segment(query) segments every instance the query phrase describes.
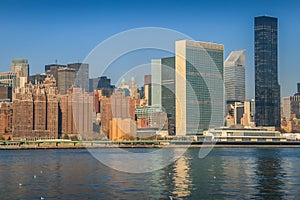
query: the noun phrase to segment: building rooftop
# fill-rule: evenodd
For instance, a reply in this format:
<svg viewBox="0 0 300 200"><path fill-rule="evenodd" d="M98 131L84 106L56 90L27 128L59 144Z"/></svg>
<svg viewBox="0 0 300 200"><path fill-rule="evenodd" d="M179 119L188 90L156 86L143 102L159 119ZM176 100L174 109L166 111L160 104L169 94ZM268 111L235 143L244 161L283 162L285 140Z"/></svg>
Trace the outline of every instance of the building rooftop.
<svg viewBox="0 0 300 200"><path fill-rule="evenodd" d="M241 50L237 51L232 51L229 55L225 61L224 67L229 66L245 66L245 50Z"/></svg>

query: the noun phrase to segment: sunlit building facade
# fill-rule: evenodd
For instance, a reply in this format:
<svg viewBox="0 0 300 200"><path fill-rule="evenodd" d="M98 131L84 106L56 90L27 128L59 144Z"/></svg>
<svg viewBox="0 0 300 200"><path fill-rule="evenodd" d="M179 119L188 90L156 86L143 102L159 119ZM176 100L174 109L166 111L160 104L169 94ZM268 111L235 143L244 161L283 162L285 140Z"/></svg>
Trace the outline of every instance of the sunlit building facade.
<svg viewBox="0 0 300 200"><path fill-rule="evenodd" d="M184 40L176 42L176 55L175 59L176 67L175 84L176 106L176 135L201 134L210 127L218 127L223 125L225 116L224 111L224 95L223 72L223 56L224 46L220 44Z"/></svg>

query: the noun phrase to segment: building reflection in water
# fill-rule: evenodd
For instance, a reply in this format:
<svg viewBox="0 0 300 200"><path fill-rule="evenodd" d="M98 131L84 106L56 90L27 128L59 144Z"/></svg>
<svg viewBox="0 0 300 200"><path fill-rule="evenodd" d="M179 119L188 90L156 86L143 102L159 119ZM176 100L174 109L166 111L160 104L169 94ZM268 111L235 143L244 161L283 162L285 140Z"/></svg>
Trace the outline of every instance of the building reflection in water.
<svg viewBox="0 0 300 200"><path fill-rule="evenodd" d="M185 154L185 156L180 157L173 165L173 172L172 179L174 188L172 194L172 196L174 196L178 198L184 197L188 197L191 193L191 189L192 181L190 173L190 161L189 163L190 158L189 156Z"/></svg>
<svg viewBox="0 0 300 200"><path fill-rule="evenodd" d="M282 162L281 157L279 154L279 150L277 149L257 149L257 166L255 172L256 172L257 184L256 188L258 192L255 196L266 199L279 199L283 198L284 195L285 197L285 192L281 189L285 186L284 185L283 179L285 175L285 173L282 167Z"/></svg>
<svg viewBox="0 0 300 200"><path fill-rule="evenodd" d="M247 199L251 197L250 192L252 190L251 185L254 185L255 180L251 179L255 176L254 172L255 166L255 159L250 155L253 155L252 149L227 149L227 153L223 153L221 157L222 162L221 163L222 170L224 177L218 177L217 181L220 186L221 191L218 193L223 193L223 195L229 196L235 199Z"/></svg>

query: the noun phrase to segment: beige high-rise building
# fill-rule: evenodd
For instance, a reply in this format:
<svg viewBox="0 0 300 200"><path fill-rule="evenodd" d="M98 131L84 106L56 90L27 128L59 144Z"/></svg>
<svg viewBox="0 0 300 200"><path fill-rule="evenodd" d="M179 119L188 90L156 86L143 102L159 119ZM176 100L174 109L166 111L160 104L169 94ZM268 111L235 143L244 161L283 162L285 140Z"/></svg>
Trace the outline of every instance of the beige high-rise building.
<svg viewBox="0 0 300 200"><path fill-rule="evenodd" d="M83 137L88 136L86 135L92 134L93 130L94 115L92 114L94 113L93 106L94 104L93 93L84 92L81 88L73 88L73 100L72 98L73 104L72 102L73 113L76 129L78 133L79 134Z"/></svg>
<svg viewBox="0 0 300 200"><path fill-rule="evenodd" d="M94 109L94 93L83 92L81 88L72 88L64 95L60 95L59 100L60 107L61 111L61 125L62 135L75 136L79 138L85 138L93 133L93 122L95 122Z"/></svg>
<svg viewBox="0 0 300 200"><path fill-rule="evenodd" d="M16 78L15 82L14 87L25 87L26 82L27 84L27 79L29 75L29 67L28 60L26 59L13 59L11 65L11 71L15 73L16 73Z"/></svg>
<svg viewBox="0 0 300 200"><path fill-rule="evenodd" d="M26 59L13 59L11 65L11 71L14 72L19 73L19 76L22 77L28 77L29 75L29 67L28 60Z"/></svg>

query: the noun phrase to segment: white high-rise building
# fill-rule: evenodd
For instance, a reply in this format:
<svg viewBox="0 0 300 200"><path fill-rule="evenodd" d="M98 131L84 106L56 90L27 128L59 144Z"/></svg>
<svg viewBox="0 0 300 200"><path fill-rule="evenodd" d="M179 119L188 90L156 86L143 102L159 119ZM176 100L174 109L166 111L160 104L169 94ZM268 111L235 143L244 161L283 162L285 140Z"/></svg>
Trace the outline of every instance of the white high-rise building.
<svg viewBox="0 0 300 200"><path fill-rule="evenodd" d="M151 78L151 82L152 86L151 91L152 105L159 106L161 106L161 76L162 70L161 63L161 59L152 59L151 62L151 71L152 75Z"/></svg>
<svg viewBox="0 0 300 200"><path fill-rule="evenodd" d="M232 51L229 55L225 61L224 66L224 78L226 97L227 102L237 102L237 101L241 102L245 101L245 50L240 50L242 51Z"/></svg>

